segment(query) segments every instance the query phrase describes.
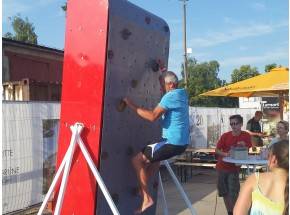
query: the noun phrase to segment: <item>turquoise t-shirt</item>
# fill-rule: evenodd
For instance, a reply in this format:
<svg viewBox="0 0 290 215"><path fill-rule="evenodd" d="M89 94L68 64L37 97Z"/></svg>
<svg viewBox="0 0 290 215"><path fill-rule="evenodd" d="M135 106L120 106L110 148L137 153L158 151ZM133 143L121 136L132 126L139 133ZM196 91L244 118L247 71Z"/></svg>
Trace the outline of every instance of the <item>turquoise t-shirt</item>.
<svg viewBox="0 0 290 215"><path fill-rule="evenodd" d="M185 145L189 143L189 112L188 97L185 89L175 89L166 93L162 98L159 105L166 110L165 114L162 117L161 121L163 131L162 132L162 137L168 140L169 143L176 145Z"/></svg>

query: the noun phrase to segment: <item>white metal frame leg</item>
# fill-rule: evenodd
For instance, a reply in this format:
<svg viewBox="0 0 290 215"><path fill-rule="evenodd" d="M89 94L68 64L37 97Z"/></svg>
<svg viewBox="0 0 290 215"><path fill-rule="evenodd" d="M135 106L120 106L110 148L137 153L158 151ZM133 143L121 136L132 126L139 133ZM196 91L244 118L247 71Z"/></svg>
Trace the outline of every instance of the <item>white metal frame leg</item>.
<svg viewBox="0 0 290 215"><path fill-rule="evenodd" d="M77 132L81 132L81 131L83 127L78 124L75 124L75 126L71 126L70 128L72 132L72 137L70 146L68 150L69 154L68 158L67 158L65 166L61 184L58 196L54 214L57 215L61 214L60 213L64 197L64 192L65 192L69 174L70 169L74 152L76 144L76 136Z"/></svg>
<svg viewBox="0 0 290 215"><path fill-rule="evenodd" d="M160 171L159 172L159 183L161 191L162 197L163 213L164 215L168 215L168 208L165 196L165 194L164 190L161 176Z"/></svg>
<svg viewBox="0 0 290 215"><path fill-rule="evenodd" d="M178 180L170 166L167 160L165 160L163 161L173 180L176 186L185 202L192 215L196 215L197 214L195 210L193 209L192 205L187 196L181 185Z"/></svg>
<svg viewBox="0 0 290 215"><path fill-rule="evenodd" d="M84 127L82 123L75 123L75 125L70 127L71 131L72 131L72 135L69 147L53 180L51 185L37 214L37 215L41 215L55 187L57 182L61 175L63 170L63 175L59 193L58 196L55 210L54 214L59 215L60 213L66 187L73 156L77 142L80 147L83 154L84 154L85 158L88 163L91 170L97 181L97 182L101 189L114 215L120 215L120 214L107 189L100 175L83 142L80 136L80 134L83 128Z"/></svg>

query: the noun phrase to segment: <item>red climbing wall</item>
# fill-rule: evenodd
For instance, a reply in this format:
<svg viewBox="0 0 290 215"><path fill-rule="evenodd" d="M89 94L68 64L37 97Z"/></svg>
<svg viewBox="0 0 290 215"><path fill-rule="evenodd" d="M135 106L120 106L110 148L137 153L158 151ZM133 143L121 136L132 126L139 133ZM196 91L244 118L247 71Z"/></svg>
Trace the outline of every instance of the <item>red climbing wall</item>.
<svg viewBox="0 0 290 215"><path fill-rule="evenodd" d="M100 171L101 175L121 214L132 214L139 205L141 200L138 194L137 179L131 165L131 158L147 144L157 141L160 137L161 132L158 122L151 123L141 119L129 109L122 107L120 102L125 96L129 97L138 104L144 107L153 108L157 105L161 96L159 77L161 75L160 64L167 65L169 42L169 27L163 20L125 0L112 1L93 0L84 0L80 1L70 0L68 4L66 34L61 111L61 119L60 142L57 159L59 165L69 145L71 134L69 126L77 122L82 122L85 126L82 137ZM96 189L95 179L89 170L83 156L77 149L73 162L63 206L62 214L100 214L105 215L112 214L100 190ZM151 191L156 201L158 181L156 176L150 184ZM143 214L154 214L156 206L154 206Z"/></svg>
<svg viewBox="0 0 290 215"><path fill-rule="evenodd" d="M103 105L106 55L108 19L108 2L104 1L82 0L81 2L76 0L68 1L66 24L65 46L61 106L61 120L59 144L58 148L57 163L59 165L67 149L70 142L71 132L69 126L77 122L83 122L85 127L82 133L83 140L96 164L99 165L99 157L101 133ZM94 214L95 210L95 202L96 184L95 179L90 172L85 160L78 147L73 160L66 191L61 214L77 214L81 215L88 214Z"/></svg>

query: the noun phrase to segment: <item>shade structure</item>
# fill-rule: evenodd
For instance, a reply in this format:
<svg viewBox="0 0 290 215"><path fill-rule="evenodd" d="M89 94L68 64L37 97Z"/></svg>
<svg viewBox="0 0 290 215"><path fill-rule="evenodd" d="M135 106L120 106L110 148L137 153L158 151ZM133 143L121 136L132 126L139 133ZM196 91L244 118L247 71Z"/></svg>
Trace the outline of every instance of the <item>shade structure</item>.
<svg viewBox="0 0 290 215"><path fill-rule="evenodd" d="M284 67L280 67L278 68L273 68L270 72L260 75L241 81L222 87L200 94L200 96L218 96L239 97L275 97L280 96L280 107L283 107L283 96L289 93L289 69ZM282 119L283 112L283 108L280 108L280 114Z"/></svg>
<svg viewBox="0 0 290 215"><path fill-rule="evenodd" d="M280 67L282 68L276 68L267 73L260 75L241 81L222 87L200 94L202 96L220 96L241 97L264 97L277 96L280 94L287 94L289 90L289 82L288 84L289 76L289 72L288 68Z"/></svg>

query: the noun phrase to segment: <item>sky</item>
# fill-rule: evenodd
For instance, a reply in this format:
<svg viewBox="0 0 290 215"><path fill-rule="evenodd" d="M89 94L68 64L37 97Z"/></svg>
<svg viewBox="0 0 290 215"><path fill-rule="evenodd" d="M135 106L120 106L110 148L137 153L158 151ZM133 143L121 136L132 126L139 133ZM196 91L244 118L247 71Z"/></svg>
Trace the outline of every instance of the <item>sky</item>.
<svg viewBox="0 0 290 215"><path fill-rule="evenodd" d="M289 20L288 16L289 6L288 0L234 0L190 0L186 2L187 16L187 47L192 49L192 53L188 56L196 58L198 62L207 62L213 60L217 60L220 65L219 78L231 82L231 72L242 65L249 65L257 68L260 73L264 72L265 65L273 63L288 67L289 53ZM65 23L65 14L60 7L66 0L2 0L2 32L3 36L7 31L13 32L8 18L19 13L23 18L26 17L35 25L35 31L38 36L38 44L54 48L63 49L64 45ZM183 62L183 12L182 1L178 0L129 0L134 4L162 18L168 23L170 30L170 47L168 69L174 71L180 76L181 65Z"/></svg>

